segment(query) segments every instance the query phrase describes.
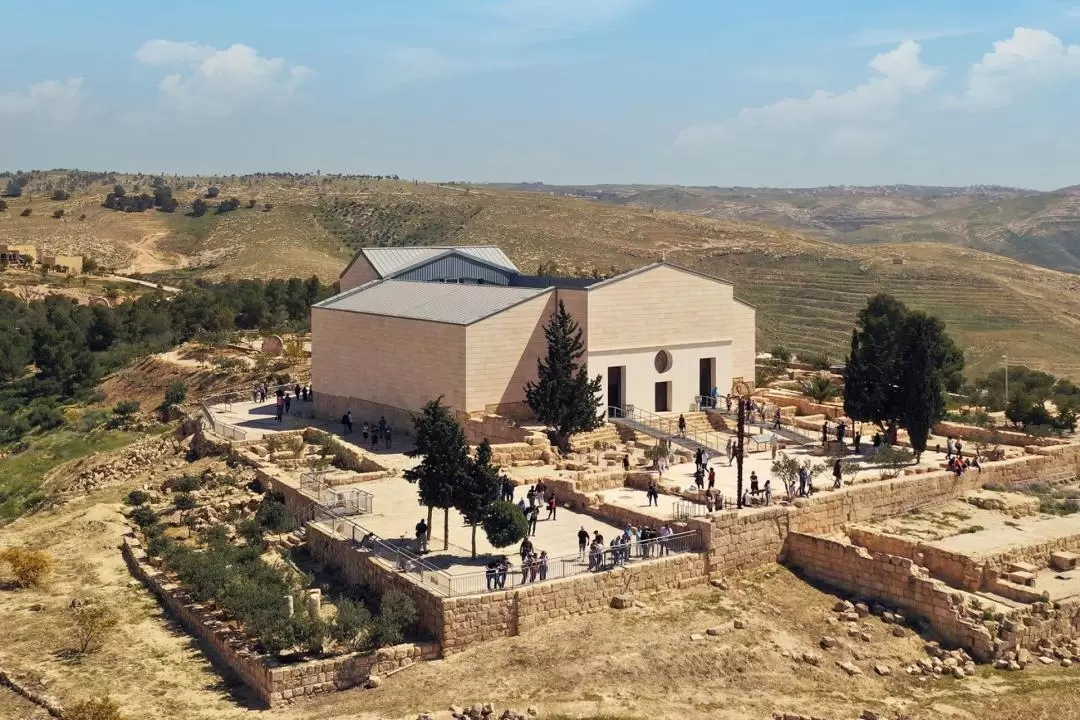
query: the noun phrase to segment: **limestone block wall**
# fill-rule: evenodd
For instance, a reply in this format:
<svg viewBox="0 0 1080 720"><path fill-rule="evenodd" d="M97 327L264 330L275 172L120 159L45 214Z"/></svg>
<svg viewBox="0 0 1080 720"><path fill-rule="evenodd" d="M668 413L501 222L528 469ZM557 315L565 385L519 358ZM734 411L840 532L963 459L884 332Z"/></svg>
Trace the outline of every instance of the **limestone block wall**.
<svg viewBox="0 0 1080 720"><path fill-rule="evenodd" d="M973 592L978 591L983 585L984 563L968 555L952 552L918 541L854 526L847 526L845 531L851 542L866 549L872 553L885 553L909 559L928 570L933 577L943 580L953 587Z"/></svg>
<svg viewBox="0 0 1080 720"><path fill-rule="evenodd" d="M798 510L789 506L779 506L771 509L753 512L730 510L715 512L711 515L711 532L708 573L736 573L775 562L783 549L791 523L791 518Z"/></svg>
<svg viewBox="0 0 1080 720"><path fill-rule="evenodd" d="M212 661L221 669L242 681L267 707L297 697L348 688L364 683L373 674L383 673L421 661L435 659L441 655L438 643L407 644L381 649L373 653L354 653L281 666L274 658L257 655L244 648L246 638L231 630L226 623L214 621L201 612L201 606L185 601L179 587L171 584L166 576L148 563L146 555L134 537L125 537L121 552L132 575L144 584L196 639Z"/></svg>
<svg viewBox="0 0 1080 720"><path fill-rule="evenodd" d="M988 662L996 656L992 633L982 624L971 619L964 613L964 595L954 591L944 583L930 578L923 569L913 564L911 560L882 553L871 553L864 548L836 540L794 532L789 534L784 554L786 564L797 569L807 576L825 584L858 596L876 599L927 620L935 632L949 644L966 648L979 662Z"/></svg>
<svg viewBox="0 0 1080 720"><path fill-rule="evenodd" d="M996 435L997 442L1001 444L1020 447L1033 446L1052 446L1065 445L1068 441L1061 438L1043 437L1035 437L1025 433L1005 430L997 430L944 421L933 426L933 434L944 437L950 437L959 438L966 442L974 442L978 441L989 442ZM970 451L974 451L973 446Z"/></svg>
<svg viewBox="0 0 1080 720"><path fill-rule="evenodd" d="M513 424L505 416L486 414L480 415L458 412L457 418L465 433L467 442L474 445L479 443L486 439L492 444L515 443L523 443L532 435L531 431Z"/></svg>
<svg viewBox="0 0 1080 720"><path fill-rule="evenodd" d="M612 597L628 592L649 592L690 587L705 582L702 559L700 555L684 554L628 566L623 572L609 572L580 575L485 595L442 599L444 611L442 645L444 655L461 651L475 644L500 637L514 636L548 623L574 615L595 612L608 608Z"/></svg>
<svg viewBox="0 0 1080 720"><path fill-rule="evenodd" d="M345 538L320 525L310 524L306 527L307 545L312 557L325 565L338 569L348 582L368 586L381 595L390 590L399 590L412 600L418 610L418 626L433 637L439 638L443 637L443 626L442 599L404 575L397 572L392 568L380 562L369 553L356 548Z"/></svg>

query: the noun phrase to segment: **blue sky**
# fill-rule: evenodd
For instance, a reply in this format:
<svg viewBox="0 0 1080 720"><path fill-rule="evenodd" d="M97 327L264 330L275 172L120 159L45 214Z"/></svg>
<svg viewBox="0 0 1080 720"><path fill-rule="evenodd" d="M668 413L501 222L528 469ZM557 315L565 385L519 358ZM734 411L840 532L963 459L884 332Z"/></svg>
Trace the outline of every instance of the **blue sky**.
<svg viewBox="0 0 1080 720"><path fill-rule="evenodd" d="M72 0L4 4L0 41L8 60L0 80L0 168L65 167L195 173L238 173L265 170L389 173L434 180L650 183L795 186L888 183L1013 185L1046 189L1080 183L1080 0L881 0L760 0L754 3L707 0L282 0L191 0L180 5L151 3L123 10Z"/></svg>

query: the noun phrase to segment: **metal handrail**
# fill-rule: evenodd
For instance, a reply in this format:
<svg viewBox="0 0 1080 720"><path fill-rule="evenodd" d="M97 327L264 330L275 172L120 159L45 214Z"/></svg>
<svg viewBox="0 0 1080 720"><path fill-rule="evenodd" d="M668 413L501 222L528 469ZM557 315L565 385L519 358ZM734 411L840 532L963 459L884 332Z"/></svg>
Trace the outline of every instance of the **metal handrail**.
<svg viewBox="0 0 1080 720"><path fill-rule="evenodd" d="M699 396L694 397L695 405L699 411L707 413L715 413L729 419L737 419L737 413L736 409L727 410L726 403L728 396L721 395L717 399L717 405L713 407L711 396ZM753 424L759 427L761 433L767 433L774 430L771 410L775 410L779 406L766 402L757 403L762 409L759 419ZM797 434L810 440L817 440L817 436L814 430L803 428L792 422L790 423L782 423L781 430Z"/></svg>
<svg viewBox="0 0 1080 720"><path fill-rule="evenodd" d="M698 431L688 430L680 434L678 428L677 419L659 415L633 407L623 408L612 406L609 410L609 417L620 418L631 421L655 430L664 435L664 439L679 444L679 439L686 439L717 453L726 453L726 438L720 433L713 431Z"/></svg>
<svg viewBox="0 0 1080 720"><path fill-rule="evenodd" d="M643 542L632 542L626 546L615 548L607 546L599 553L593 555L588 548L584 553L576 553L548 559L546 575L542 578L538 574L536 580L530 580L532 568L520 565L511 568L500 583L498 573L482 572L450 576L450 595L468 595L499 591L533 582L552 580L595 572L602 572L635 563L674 554L700 552L700 537L697 531L685 531L663 538L657 538Z"/></svg>

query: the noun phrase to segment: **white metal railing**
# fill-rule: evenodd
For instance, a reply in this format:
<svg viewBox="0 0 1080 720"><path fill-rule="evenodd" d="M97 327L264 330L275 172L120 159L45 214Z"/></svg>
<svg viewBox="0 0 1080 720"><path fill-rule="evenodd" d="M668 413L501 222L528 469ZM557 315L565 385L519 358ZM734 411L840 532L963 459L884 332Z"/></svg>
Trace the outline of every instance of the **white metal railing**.
<svg viewBox="0 0 1080 720"><path fill-rule="evenodd" d="M728 438L721 433L714 431L679 430L677 418L662 416L633 407L620 408L612 406L609 410L608 416L616 421L622 420L639 425L645 429L655 431L664 439L680 445L680 440L687 441L696 445L717 453L722 453L726 452Z"/></svg>

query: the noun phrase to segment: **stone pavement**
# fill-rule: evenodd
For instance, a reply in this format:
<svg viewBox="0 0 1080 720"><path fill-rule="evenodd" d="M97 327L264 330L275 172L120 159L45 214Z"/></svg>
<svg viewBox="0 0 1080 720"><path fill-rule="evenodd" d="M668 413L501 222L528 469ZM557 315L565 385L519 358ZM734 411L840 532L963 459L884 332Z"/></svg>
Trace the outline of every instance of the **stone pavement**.
<svg viewBox="0 0 1080 720"><path fill-rule="evenodd" d="M416 486L399 476L364 483L356 486L373 495L373 513L352 518L364 528L387 540L405 540L408 550L414 551L415 524L427 516L427 509L419 504ZM464 574L482 571L493 555L507 555L517 564L518 546L499 549L490 545L482 528L477 528L477 559L470 556L472 527L466 525L459 511L451 509L449 515L449 531L450 547L448 551L442 550L443 514L439 509L434 512L430 555L423 556L427 562L452 574ZM622 527L564 508L558 508L555 520L546 520L547 510L541 510L536 534L531 538L537 552L546 550L551 558L578 554L577 532L583 525L590 534L598 529L608 543ZM528 488L518 488L515 500L523 497Z"/></svg>

